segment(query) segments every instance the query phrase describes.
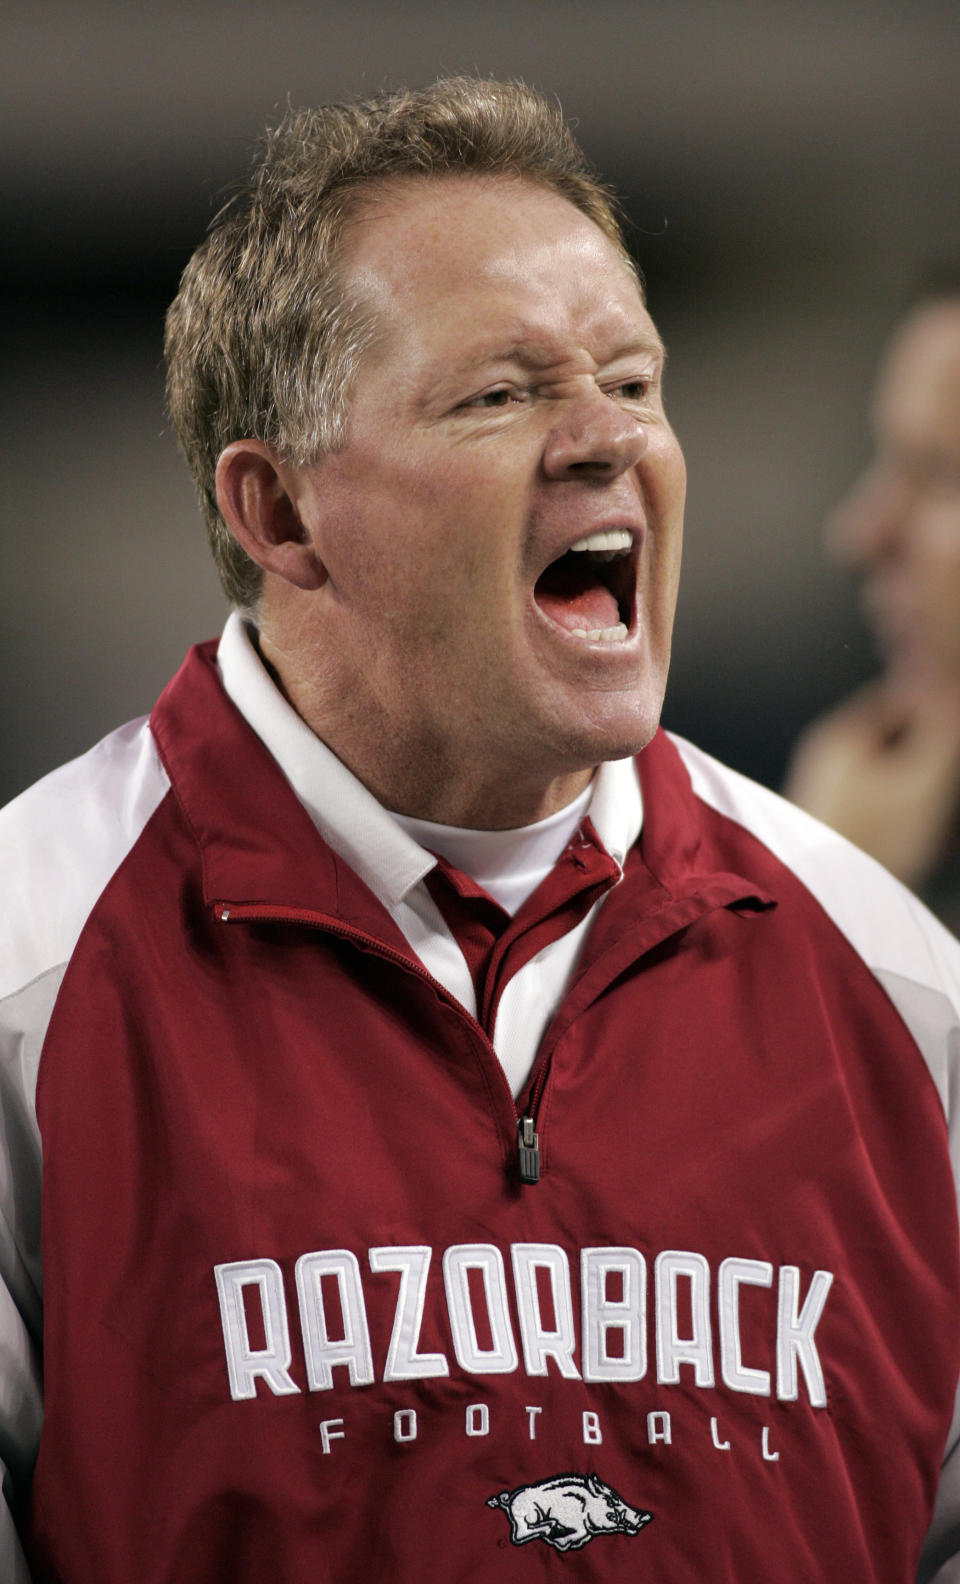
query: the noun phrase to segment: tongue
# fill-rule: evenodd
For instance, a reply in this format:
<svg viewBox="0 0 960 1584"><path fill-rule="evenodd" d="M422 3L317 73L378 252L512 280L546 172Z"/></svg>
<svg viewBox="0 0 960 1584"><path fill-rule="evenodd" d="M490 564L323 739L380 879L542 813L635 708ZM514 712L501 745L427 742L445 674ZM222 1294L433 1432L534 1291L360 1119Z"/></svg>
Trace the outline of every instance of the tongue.
<svg viewBox="0 0 960 1584"><path fill-rule="evenodd" d="M550 619L567 630L601 630L617 625L621 619L617 602L610 590L584 567L582 571L565 560L550 566L536 585L535 598L540 608Z"/></svg>

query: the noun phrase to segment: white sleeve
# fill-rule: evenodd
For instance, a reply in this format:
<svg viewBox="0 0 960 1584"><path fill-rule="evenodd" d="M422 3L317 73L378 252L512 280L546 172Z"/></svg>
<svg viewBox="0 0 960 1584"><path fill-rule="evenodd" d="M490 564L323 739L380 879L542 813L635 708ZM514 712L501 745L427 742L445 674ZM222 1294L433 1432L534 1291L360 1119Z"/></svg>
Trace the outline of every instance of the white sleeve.
<svg viewBox="0 0 960 1584"><path fill-rule="evenodd" d="M960 1584L960 1454L958 1414L955 1414L939 1486L933 1521L927 1540L917 1578L917 1584Z"/></svg>
<svg viewBox="0 0 960 1584"><path fill-rule="evenodd" d="M695 792L709 805L749 830L800 879L843 933L889 996L925 1059L945 1110L955 1182L960 1186L960 945L913 895L869 857L821 823L768 790L731 771L681 739L674 739L691 775ZM918 1576L920 1584L960 1584L960 1398L959 1394L945 1454L932 1523Z"/></svg>
<svg viewBox="0 0 960 1584"><path fill-rule="evenodd" d="M0 1002L0 1468L3 1474L0 1508L0 1577L27 1581L28 1575L15 1528L15 1515L27 1494L38 1447L42 1419L40 1249L40 1140L32 1107L38 1046L37 1013L45 1026L44 1009L61 976L53 974Z"/></svg>
<svg viewBox="0 0 960 1584"><path fill-rule="evenodd" d="M0 1505L0 1577L12 1584L30 1584L30 1576L13 1522L9 1505L4 1500ZM6 1492L6 1477L4 1473L3 1480L3 1488Z"/></svg>
<svg viewBox="0 0 960 1584"><path fill-rule="evenodd" d="M138 838L169 786L145 720L120 729L79 759L48 776L0 812L0 1580L30 1584L16 1527L26 1500L39 1445L42 1420L41 1140L36 1115L37 1077L47 1028L76 942L99 895Z"/></svg>

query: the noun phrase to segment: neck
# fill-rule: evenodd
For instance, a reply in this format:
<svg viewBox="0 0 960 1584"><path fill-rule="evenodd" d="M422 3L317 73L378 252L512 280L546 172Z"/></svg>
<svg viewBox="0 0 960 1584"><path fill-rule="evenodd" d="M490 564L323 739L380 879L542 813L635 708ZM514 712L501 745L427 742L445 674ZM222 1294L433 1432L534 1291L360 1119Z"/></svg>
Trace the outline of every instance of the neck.
<svg viewBox="0 0 960 1584"><path fill-rule="evenodd" d="M389 811L418 819L474 830L510 830L533 824L568 806L588 787L596 766L553 770L538 767L524 772L513 761L499 766L486 744L466 748L439 737L414 713L401 729L386 713L376 720L376 703L367 698L358 704L355 691L330 684L329 673L302 666L297 648L282 648L271 635L261 629L258 640L259 651L278 688L309 727Z"/></svg>

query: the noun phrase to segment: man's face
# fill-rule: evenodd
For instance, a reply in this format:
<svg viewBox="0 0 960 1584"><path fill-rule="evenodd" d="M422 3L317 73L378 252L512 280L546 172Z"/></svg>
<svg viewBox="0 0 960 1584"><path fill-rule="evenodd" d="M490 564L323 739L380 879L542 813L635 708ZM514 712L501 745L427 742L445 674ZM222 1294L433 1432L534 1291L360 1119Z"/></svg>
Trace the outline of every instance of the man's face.
<svg viewBox="0 0 960 1584"><path fill-rule="evenodd" d="M880 372L874 403L875 459L828 526L831 547L839 557L862 572L864 610L893 672L922 680L940 676L960 681L960 302L960 298L922 305L906 319L892 340Z"/></svg>
<svg viewBox="0 0 960 1584"><path fill-rule="evenodd" d="M601 231L563 198L530 184L498 177L395 183L356 226L346 249L345 275L372 311L378 333L352 388L345 442L338 452L299 472L297 507L329 577L316 607L322 663L330 679L320 733L391 807L425 801L384 765L415 755L431 785L475 789L433 809L434 817L476 823L509 792L517 803L489 815L490 823L508 823L561 806L600 760L639 751L656 729L665 685L679 569L685 477L682 453L663 412L661 343L631 274Z"/></svg>

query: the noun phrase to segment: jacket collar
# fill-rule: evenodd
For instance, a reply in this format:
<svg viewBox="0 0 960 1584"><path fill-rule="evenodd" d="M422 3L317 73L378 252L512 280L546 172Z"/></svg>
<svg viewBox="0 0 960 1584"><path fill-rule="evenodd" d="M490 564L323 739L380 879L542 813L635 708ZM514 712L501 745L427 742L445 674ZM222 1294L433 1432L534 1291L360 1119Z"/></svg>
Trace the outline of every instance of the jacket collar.
<svg viewBox="0 0 960 1584"><path fill-rule="evenodd" d="M216 641L195 646L160 697L151 716L151 726L175 796L198 847L201 859L203 898L207 905L239 903L338 918L360 929L384 930L384 909L360 878L323 839L280 767L224 692L216 661ZM402 934L390 923L395 942L407 950Z"/></svg>
<svg viewBox="0 0 960 1584"><path fill-rule="evenodd" d="M270 753L328 846L338 853L386 907L395 908L434 866L435 859L405 831L295 711L271 677L257 650L254 635L235 610L228 618L216 655L223 689Z"/></svg>
<svg viewBox="0 0 960 1584"><path fill-rule="evenodd" d="M397 868L377 869L384 855L376 850L361 852L355 865L339 855L324 837L321 810L309 811L271 753L226 694L217 664L215 641L194 647L157 702L150 722L175 795L201 854L204 901L211 906L231 902L324 915L383 938L386 924L393 943L410 952L401 933L384 915L385 889L416 883L432 866L432 858L424 867L424 850L397 828L397 835L411 850ZM711 906L755 896L762 906L771 901L746 877L722 873L704 847L700 807L678 752L662 729L637 759L643 796L642 884L634 861L629 865L638 885L656 904L710 894ZM314 745L318 741L277 693L277 699ZM354 797L358 783L346 771ZM325 748L334 766L344 769Z"/></svg>

